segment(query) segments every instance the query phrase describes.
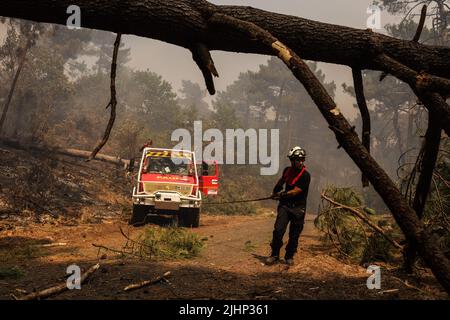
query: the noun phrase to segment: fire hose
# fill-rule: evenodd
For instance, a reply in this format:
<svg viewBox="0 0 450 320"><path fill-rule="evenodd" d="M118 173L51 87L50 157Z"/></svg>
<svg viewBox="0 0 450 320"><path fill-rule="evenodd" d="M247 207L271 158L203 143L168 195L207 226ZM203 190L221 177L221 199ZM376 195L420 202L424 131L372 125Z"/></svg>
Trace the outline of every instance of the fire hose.
<svg viewBox="0 0 450 320"><path fill-rule="evenodd" d="M259 198L255 199L237 200L233 201L217 202L212 202L202 204L204 205L216 205L225 204L238 203L249 202L253 202L267 200L272 199L272 196L268 196L268 197Z"/></svg>

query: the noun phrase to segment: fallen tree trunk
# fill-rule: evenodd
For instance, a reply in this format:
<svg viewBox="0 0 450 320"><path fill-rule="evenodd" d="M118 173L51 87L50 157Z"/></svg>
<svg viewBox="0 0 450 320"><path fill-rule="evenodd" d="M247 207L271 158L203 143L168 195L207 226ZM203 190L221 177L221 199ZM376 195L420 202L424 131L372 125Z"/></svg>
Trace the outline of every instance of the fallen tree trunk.
<svg viewBox="0 0 450 320"><path fill-rule="evenodd" d="M49 147L42 145L27 145L23 144L16 140L6 139L1 139L0 142L9 147L17 149L26 150L33 150L41 152L48 152L80 158L87 159L91 156L92 151L88 151L70 148ZM103 154L97 154L94 160L99 160L101 161L123 166L128 167L130 163L130 160Z"/></svg>
<svg viewBox="0 0 450 320"><path fill-rule="evenodd" d="M386 54L415 70L421 70L437 75L450 78L450 48L424 45L411 41L402 40L365 30L318 22L298 17L270 12L246 6L217 6L202 0L173 0L169 1L151 0L143 1L139 0L77 0L75 4L81 8L81 27L110 31L116 33L131 34L163 41L189 49L196 43L204 43L209 50L217 50L274 55L273 52L256 41L252 41L238 32L212 28L207 21L211 9L241 20L251 22L266 30L296 52L301 54L304 59L351 66L358 66L362 69L370 69L386 71L372 61L373 42L377 42L384 50ZM69 16L66 12L68 7L75 3L71 0L2 0L0 11L1 16L25 19L42 22L66 25Z"/></svg>

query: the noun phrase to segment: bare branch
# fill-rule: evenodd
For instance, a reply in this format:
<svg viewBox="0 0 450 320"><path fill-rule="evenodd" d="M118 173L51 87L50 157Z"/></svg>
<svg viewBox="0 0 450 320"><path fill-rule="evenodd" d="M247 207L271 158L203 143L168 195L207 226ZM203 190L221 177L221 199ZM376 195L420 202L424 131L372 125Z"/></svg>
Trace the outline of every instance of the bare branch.
<svg viewBox="0 0 450 320"><path fill-rule="evenodd" d="M102 139L94 149L91 155L86 161L90 161L94 159L99 151L100 151L107 142L109 138L111 131L115 121L116 115L116 107L117 103L115 81L116 77L117 61L118 51L120 46L121 38L122 33L118 33L114 44L114 48L112 61L111 68L111 82L110 86L111 90L111 97L109 102L106 108L110 107L111 111L110 118L103 137Z"/></svg>
<svg viewBox="0 0 450 320"><path fill-rule="evenodd" d="M132 284L127 286L122 290L127 291L129 291L139 289L149 285L156 284L160 282L165 280L165 278L171 275L171 272L169 271L160 276L159 276L152 280L147 280L136 284Z"/></svg>
<svg viewBox="0 0 450 320"><path fill-rule="evenodd" d="M205 44L201 43L197 43L193 45L191 50L193 59L196 63L200 69L204 78L207 89L210 94L213 95L215 94L215 88L213 78L212 76L218 77L219 76L209 51Z"/></svg>
<svg viewBox="0 0 450 320"><path fill-rule="evenodd" d="M367 106L366 99L364 94L364 90L362 74L362 70L354 68L352 68L352 72L353 76L355 93L357 104L359 108L362 120L362 142L368 153L370 153L370 139L371 127L370 114ZM362 183L363 187L369 187L369 182L366 176L363 173L362 178Z"/></svg>
<svg viewBox="0 0 450 320"><path fill-rule="evenodd" d="M427 6L428 5L424 4L421 11L421 15L418 27L412 41L417 42L419 41L421 34L422 33L426 17L427 10Z"/></svg>

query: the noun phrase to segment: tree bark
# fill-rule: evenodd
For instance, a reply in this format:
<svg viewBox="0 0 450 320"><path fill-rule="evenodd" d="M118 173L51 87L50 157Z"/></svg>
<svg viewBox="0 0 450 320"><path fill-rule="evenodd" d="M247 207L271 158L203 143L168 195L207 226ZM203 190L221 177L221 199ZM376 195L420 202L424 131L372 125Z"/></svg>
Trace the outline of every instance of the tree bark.
<svg viewBox="0 0 450 320"><path fill-rule="evenodd" d="M370 154L370 139L371 127L370 114L367 106L366 99L364 93L364 89L362 73L361 69L352 68L352 72L354 83L355 95L357 102L358 107L360 111L362 122L362 143ZM369 187L369 182L367 177L363 173L362 178L362 187Z"/></svg>
<svg viewBox="0 0 450 320"><path fill-rule="evenodd" d="M0 142L1 143L9 147L25 150L34 150L40 152L51 153L70 156L78 158L88 159L91 155L91 151L87 151L83 150L68 148L60 148L56 147L50 148L46 146L42 145L24 145L19 142L20 141L8 139L1 139ZM122 159L121 158L104 154L97 154L94 160L97 160L109 163L126 167L130 166L130 160Z"/></svg>

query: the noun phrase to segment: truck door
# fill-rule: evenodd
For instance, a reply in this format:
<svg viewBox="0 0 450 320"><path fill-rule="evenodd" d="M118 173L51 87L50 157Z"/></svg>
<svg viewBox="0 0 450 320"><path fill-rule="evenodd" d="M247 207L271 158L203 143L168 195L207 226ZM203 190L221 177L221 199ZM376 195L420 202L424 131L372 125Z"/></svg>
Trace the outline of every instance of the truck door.
<svg viewBox="0 0 450 320"><path fill-rule="evenodd" d="M218 163L216 162L207 164L204 160L199 167L197 171L199 175L199 187L201 192L205 195L217 195L219 186L219 176Z"/></svg>

